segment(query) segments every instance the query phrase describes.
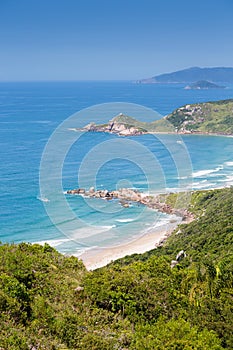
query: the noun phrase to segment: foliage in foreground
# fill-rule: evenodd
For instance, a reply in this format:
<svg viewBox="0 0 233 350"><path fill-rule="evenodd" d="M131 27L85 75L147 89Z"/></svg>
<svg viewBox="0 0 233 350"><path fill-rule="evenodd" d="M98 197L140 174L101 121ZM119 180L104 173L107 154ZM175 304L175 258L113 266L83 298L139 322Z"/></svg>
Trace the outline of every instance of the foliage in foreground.
<svg viewBox="0 0 233 350"><path fill-rule="evenodd" d="M119 260L101 269L88 273L82 263L74 257L65 257L47 245L43 246L25 244L0 246L0 349L92 349L96 350L115 349L129 350L154 349L178 349L211 350L231 349L233 341L232 334L233 288L232 238L233 230L233 188L213 191L194 192L190 208L199 219L188 225L181 225L176 233L170 237L163 247L142 255L137 255ZM170 262L182 248L188 255L175 268L171 269Z"/></svg>

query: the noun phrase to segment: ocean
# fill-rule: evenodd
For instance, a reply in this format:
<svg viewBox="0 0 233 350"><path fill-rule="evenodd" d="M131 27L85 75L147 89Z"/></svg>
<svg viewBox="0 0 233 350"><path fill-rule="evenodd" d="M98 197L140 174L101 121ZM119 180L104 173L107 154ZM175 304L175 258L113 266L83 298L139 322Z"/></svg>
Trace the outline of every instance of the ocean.
<svg viewBox="0 0 233 350"><path fill-rule="evenodd" d="M154 193L217 188L233 185L233 137L190 135L144 135L126 138L108 134L75 132L73 129L95 121L105 122L119 113L129 114L142 120L151 120L167 114L176 108L186 104L232 98L233 94L233 86L218 90L184 90L182 84L165 84L145 85L128 82L36 82L34 83L0 83L0 153L1 157L0 170L0 242L47 242L63 253L78 255L93 247L105 247L127 242L150 230L172 220L170 216L133 203L127 208L122 207L117 200L110 201L65 195L66 190L80 187L112 190L124 187L135 188L146 193Z"/></svg>

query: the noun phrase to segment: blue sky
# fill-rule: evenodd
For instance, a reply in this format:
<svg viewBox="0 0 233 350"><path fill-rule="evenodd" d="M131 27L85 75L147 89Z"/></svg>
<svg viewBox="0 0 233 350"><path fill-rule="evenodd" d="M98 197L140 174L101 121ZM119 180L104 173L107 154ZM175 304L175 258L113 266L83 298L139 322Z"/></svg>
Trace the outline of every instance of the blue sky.
<svg viewBox="0 0 233 350"><path fill-rule="evenodd" d="M233 66L233 0L227 0L94 0L0 0L0 81L51 80L118 80L139 79L192 66Z"/></svg>

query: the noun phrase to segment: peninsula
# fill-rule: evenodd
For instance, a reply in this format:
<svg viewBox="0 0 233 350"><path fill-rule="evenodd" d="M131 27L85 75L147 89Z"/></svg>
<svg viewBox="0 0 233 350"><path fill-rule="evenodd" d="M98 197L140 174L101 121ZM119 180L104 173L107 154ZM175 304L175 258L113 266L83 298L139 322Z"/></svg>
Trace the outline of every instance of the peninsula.
<svg viewBox="0 0 233 350"><path fill-rule="evenodd" d="M141 192L135 189L128 188L124 188L117 190L113 191L105 190L96 190L92 187L88 190L80 188L66 191L66 194L74 195L78 195L85 196L91 198L97 198L109 200L114 199L118 199L121 205L127 208L130 202L137 202L148 207L168 214L172 214L181 217L183 221L192 221L193 215L184 208L180 208L179 206L171 205L168 203L166 201L168 195L149 195ZM185 196L185 192L182 196L184 202Z"/></svg>
<svg viewBox="0 0 233 350"><path fill-rule="evenodd" d="M90 123L81 129L74 129L77 130L92 132L102 132L116 134L120 136L136 136L144 134L157 133L195 134L208 134L233 135L233 99L227 99L229 100L224 100L209 102L190 104L185 105L176 109L171 113L161 119L150 122L143 122L121 113L112 119L106 124L102 124L98 125L94 123Z"/></svg>

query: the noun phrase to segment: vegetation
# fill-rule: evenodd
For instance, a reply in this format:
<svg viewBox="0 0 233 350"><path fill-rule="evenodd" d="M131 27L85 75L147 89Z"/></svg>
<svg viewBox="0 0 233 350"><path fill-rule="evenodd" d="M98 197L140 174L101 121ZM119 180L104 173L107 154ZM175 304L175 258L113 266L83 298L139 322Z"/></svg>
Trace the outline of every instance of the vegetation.
<svg viewBox="0 0 233 350"><path fill-rule="evenodd" d="M172 124L176 129L176 131L188 132L211 133L233 134L233 99L223 100L214 102L210 102L187 105L179 108L174 111L166 117L166 120Z"/></svg>
<svg viewBox="0 0 233 350"><path fill-rule="evenodd" d="M65 257L46 244L42 246L22 243L18 245L0 245L0 349L47 349L76 349L113 350L170 349L219 350L232 348L233 274L233 208L232 204L233 188L192 193L190 209L197 219L189 224L182 224L166 242L164 246L144 254L126 257L92 272L88 272L80 261L74 257ZM170 263L183 248L187 255L172 269ZM174 193L166 199L171 204L177 200Z"/></svg>

